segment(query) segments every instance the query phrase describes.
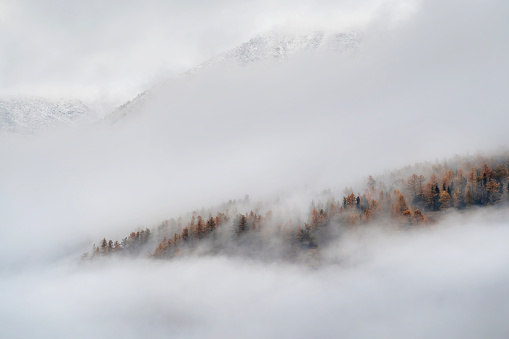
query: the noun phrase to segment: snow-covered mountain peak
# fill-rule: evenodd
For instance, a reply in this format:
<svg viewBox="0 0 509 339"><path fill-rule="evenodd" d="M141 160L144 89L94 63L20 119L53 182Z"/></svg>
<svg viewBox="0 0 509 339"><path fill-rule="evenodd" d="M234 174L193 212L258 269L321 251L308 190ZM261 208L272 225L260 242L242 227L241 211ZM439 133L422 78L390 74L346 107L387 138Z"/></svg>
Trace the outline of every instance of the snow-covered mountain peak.
<svg viewBox="0 0 509 339"><path fill-rule="evenodd" d="M79 124L93 121L98 117L82 102L78 100L63 100L55 101L39 98L10 98L8 99L0 99L0 133L7 133L30 134L59 127L70 126L74 126Z"/></svg>
<svg viewBox="0 0 509 339"><path fill-rule="evenodd" d="M245 66L251 64L267 61L281 61L290 59L291 57L305 53L327 53L331 52L343 54L352 53L358 50L361 38L360 34L356 32L338 33L329 33L318 31L305 34L293 34L275 30L258 35L230 50L226 51L190 70L188 74L213 66L236 65Z"/></svg>
<svg viewBox="0 0 509 339"><path fill-rule="evenodd" d="M307 53L328 54L353 54L360 48L361 34L357 32L335 33L316 31L308 33L302 33L296 34L283 31L273 30L258 35L232 49L228 50L184 73L183 76L192 76L209 69L234 66L243 67L265 62L276 62L289 60L293 57ZM145 104L158 88L164 87L164 83L140 93L137 97L119 107L104 119L114 124L126 117L141 111Z"/></svg>

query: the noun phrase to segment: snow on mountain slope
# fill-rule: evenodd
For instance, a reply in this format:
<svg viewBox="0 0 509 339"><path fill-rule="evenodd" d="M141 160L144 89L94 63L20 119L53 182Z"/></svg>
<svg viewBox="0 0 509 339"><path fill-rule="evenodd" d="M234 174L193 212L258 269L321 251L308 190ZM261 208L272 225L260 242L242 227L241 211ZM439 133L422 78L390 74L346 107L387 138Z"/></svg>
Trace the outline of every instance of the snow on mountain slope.
<svg viewBox="0 0 509 339"><path fill-rule="evenodd" d="M329 52L342 53L350 53L354 52L358 49L360 41L360 35L354 32L346 33L334 33L314 32L307 34L296 35L276 31L272 31L267 33L261 34L233 49L225 52L191 70L191 72L215 65L235 64L240 65L246 65L258 62L287 60L293 56L308 52L312 52L325 53Z"/></svg>
<svg viewBox="0 0 509 339"><path fill-rule="evenodd" d="M32 134L58 127L79 125L81 123L91 122L96 119L96 115L85 104L78 100L54 101L38 98L14 98L10 99L0 99L0 133Z"/></svg>
<svg viewBox="0 0 509 339"><path fill-rule="evenodd" d="M355 32L341 33L334 33L314 32L307 34L292 34L279 31L271 31L256 36L248 41L211 59L184 73L183 76L193 76L200 72L217 67L239 66L243 67L264 62L275 62L284 61L305 53L313 53L324 54L331 53L340 55L353 54L360 48L361 35ZM114 125L124 118L140 111L156 89L152 88L141 93L135 98L119 107L104 119ZM164 82L155 87L164 87Z"/></svg>
<svg viewBox="0 0 509 339"><path fill-rule="evenodd" d="M105 117L105 120L110 122L111 124L115 124L121 120L125 117L137 111L141 110L147 97L150 93L148 91L144 91L137 96L133 99L123 104L113 111L112 113Z"/></svg>
<svg viewBox="0 0 509 339"><path fill-rule="evenodd" d="M211 59L184 73L183 77L191 76L214 67L247 66L264 62L275 62L288 60L295 56L307 53L325 53L348 54L357 52L360 42L360 35L356 33L334 33L314 32L307 34L292 34L279 31L271 31L256 36L248 41ZM0 133L31 134L58 127L71 126L82 123L92 122L98 118L92 110L80 101L61 101L57 102L39 98L17 98L13 99L0 99ZM164 88L166 81L154 87L141 93L135 98L119 107L105 118L106 123L115 124L126 117L141 111L146 102L159 87Z"/></svg>

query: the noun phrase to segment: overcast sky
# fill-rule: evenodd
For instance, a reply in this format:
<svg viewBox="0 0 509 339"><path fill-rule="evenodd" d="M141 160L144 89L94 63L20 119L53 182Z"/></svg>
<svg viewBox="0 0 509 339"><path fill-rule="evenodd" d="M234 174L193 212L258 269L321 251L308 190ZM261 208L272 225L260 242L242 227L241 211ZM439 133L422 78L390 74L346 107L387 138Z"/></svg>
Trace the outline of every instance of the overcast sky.
<svg viewBox="0 0 509 339"><path fill-rule="evenodd" d="M327 29L338 31L361 29L381 12L392 13L397 20L410 14L419 6L416 0L341 0L337 1L325 0L314 1L292 0L271 1L267 0L242 1L226 0L203 1L159 0L142 1L122 0L93 0L81 2L58 0L1 0L0 5L0 96L21 96L36 95L46 97L66 97L122 103L148 87L154 81L177 74L227 49L231 48L257 34L275 27L297 27L304 30Z"/></svg>
<svg viewBox="0 0 509 339"><path fill-rule="evenodd" d="M267 265L218 257L162 262L143 260L100 263L75 267L79 255L103 238L120 239L139 226L149 227L197 208L208 207L249 194L254 201L273 199L280 193L295 191L295 205L310 204L305 187L318 192L327 187L340 199L345 185L354 186L373 174L423 161L509 146L509 95L509 1L452 0L406 1L257 1L248 3L235 1L174 2L168 1L0 1L0 95L37 95L120 101L129 99L160 76L173 75L274 26L344 30L359 27L365 33L360 56L307 56L276 65L257 65L251 68L210 70L191 78L170 82L152 93L144 108L113 127L97 124L85 130L74 129L31 136L0 135L0 338L46 338L161 337L201 338L205 337L478 338L507 338L509 236L507 208L452 215L437 225L414 232L353 232L323 254L345 262L344 266L327 266L313 272L291 265Z"/></svg>
<svg viewBox="0 0 509 339"><path fill-rule="evenodd" d="M422 3L410 17L392 16L391 6L378 10L367 27L360 57L312 56L274 65L258 65L251 68L210 70L192 78L172 82L153 92L144 109L113 129L95 127L79 133L72 131L69 135L54 133L27 139L4 136L0 141L0 159L7 159L0 168L0 224L10 225L11 236L23 237L30 232L33 252L42 253L38 246L49 247L48 253L63 247L41 242L36 234L52 229L61 234L64 242L96 237L104 233L105 225L124 234L127 225L150 224L192 209L212 205L249 194L254 198L270 197L288 189L300 189L307 185L315 189L333 188L337 192L369 175L427 160L441 159L478 150L489 151L509 144L507 107L509 82L507 3L497 2L462 1L460 13L456 4L436 0ZM69 19L66 24L77 32L86 28ZM10 252L17 243L10 240L0 251ZM205 5L203 12L220 13L214 6ZM218 45L228 30L218 28ZM38 4L33 4L30 12L36 18ZM94 48L82 47L84 53L93 54ZM30 228L45 219L45 227ZM250 36L248 25L237 24ZM98 30L85 36L101 36ZM238 8L224 4L217 8ZM67 79L61 71L61 85ZM204 29L194 35L197 41Z"/></svg>

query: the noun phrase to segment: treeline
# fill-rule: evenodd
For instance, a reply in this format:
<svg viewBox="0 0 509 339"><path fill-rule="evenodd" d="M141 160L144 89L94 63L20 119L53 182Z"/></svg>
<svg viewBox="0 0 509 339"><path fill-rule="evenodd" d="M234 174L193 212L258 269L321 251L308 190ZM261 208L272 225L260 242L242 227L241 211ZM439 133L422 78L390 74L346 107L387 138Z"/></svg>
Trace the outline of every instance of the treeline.
<svg viewBox="0 0 509 339"><path fill-rule="evenodd" d="M420 227L430 225L449 209L463 210L468 208L500 204L509 201L509 157L505 155L495 158L457 159L450 165L445 162L441 164L420 164L378 177L368 176L363 193L354 194L352 189L346 189L341 200L330 196L325 200L311 203L305 219L269 210L263 213L257 210L241 213L237 209L246 207L248 199L228 203L223 210L215 213L203 211L193 212L185 222L183 218L166 220L151 231L147 228L130 234L119 242L103 239L98 246L94 245L92 251L83 255L83 260L113 255L147 255L153 258L166 259L187 255L239 255L268 260L307 261L316 259L321 249L337 239L346 229L374 224L389 227ZM391 185L385 184L388 179Z"/></svg>

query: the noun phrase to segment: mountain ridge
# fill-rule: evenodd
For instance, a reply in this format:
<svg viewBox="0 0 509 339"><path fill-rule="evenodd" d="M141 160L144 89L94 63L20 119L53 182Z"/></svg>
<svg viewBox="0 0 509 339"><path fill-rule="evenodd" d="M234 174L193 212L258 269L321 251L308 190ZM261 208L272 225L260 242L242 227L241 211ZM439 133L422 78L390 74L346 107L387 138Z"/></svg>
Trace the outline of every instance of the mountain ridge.
<svg viewBox="0 0 509 339"><path fill-rule="evenodd" d="M42 98L30 97L18 98L0 99L0 133L33 134L55 128L67 126L74 126L95 119L95 114L89 107L79 100L51 100Z"/></svg>
<svg viewBox="0 0 509 339"><path fill-rule="evenodd" d="M180 77L190 77L209 69L231 66L247 67L251 65L267 62L282 62L306 53L351 55L356 53L359 49L362 36L359 32L326 33L321 31L316 31L305 34L292 34L274 30L259 34L245 42L214 57L183 73ZM103 119L113 125L128 116L140 111L146 102L157 88L164 86L164 82L144 91L131 100L124 103Z"/></svg>

